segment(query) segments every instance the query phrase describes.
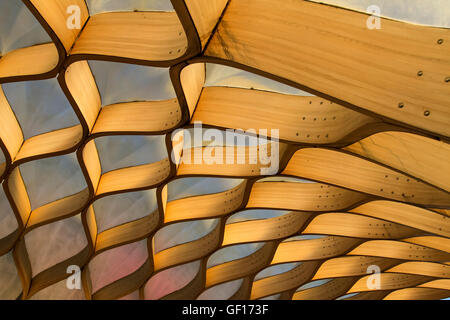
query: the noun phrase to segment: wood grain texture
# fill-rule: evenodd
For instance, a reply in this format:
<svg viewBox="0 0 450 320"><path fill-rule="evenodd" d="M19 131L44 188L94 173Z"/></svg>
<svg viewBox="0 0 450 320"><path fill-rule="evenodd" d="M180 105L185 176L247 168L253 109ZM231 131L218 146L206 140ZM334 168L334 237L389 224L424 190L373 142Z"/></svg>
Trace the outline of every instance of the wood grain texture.
<svg viewBox="0 0 450 320"><path fill-rule="evenodd" d="M194 113L195 109L204 85L206 77L206 67L204 63L198 63L189 65L182 69L179 76L183 92L189 112L190 118Z"/></svg>
<svg viewBox="0 0 450 320"><path fill-rule="evenodd" d="M211 35L214 28L218 22L221 15L227 4L229 0L184 0L191 16L193 20L203 48L204 48L208 40Z"/></svg>
<svg viewBox="0 0 450 320"><path fill-rule="evenodd" d="M320 93L391 119L444 136L450 136L449 113L447 102L450 98L450 88L444 80L449 76L450 48L447 43L450 36L450 30L408 24L381 18L382 28L374 32L367 27L368 15L335 7L304 1L290 0L280 3L274 0L251 0L247 1L231 1L221 22L204 53L208 56L223 59L261 70L298 84L314 93ZM445 45L438 45L438 39L444 39ZM417 76L419 70L423 72L423 77ZM404 108L397 107L403 102Z"/></svg>
<svg viewBox="0 0 450 320"><path fill-rule="evenodd" d="M360 131L370 132L371 128L379 121L367 116L318 97L298 96L262 91L246 89L225 87L205 87L202 92L195 112L191 122L201 121L205 124L228 128L248 130L252 128L267 129L268 135L275 129L279 130L279 139L295 142L317 144L329 144L351 140L353 134L360 136Z"/></svg>
<svg viewBox="0 0 450 320"><path fill-rule="evenodd" d="M182 56L186 52L188 44L186 35L180 20L175 12L109 12L92 15L71 51L71 55L98 55L112 57L119 57L139 60L158 61L174 60Z"/></svg>
<svg viewBox="0 0 450 320"><path fill-rule="evenodd" d="M17 49L10 52L0 58L0 83L3 82L26 77L33 77L40 76L45 78L50 77L46 74L51 74L59 64L59 57L57 47L52 43L47 43L45 44L37 45L29 47Z"/></svg>
<svg viewBox="0 0 450 320"><path fill-rule="evenodd" d="M67 53L68 53L75 41L89 16L88 8L84 0L28 0L37 10L42 17L62 43ZM76 22L72 20L68 21L72 14L74 14L78 11L67 12L70 6L76 6L79 11L79 16L80 28L68 28L68 22Z"/></svg>
<svg viewBox="0 0 450 320"><path fill-rule="evenodd" d="M22 131L13 111L10 106L1 86L0 87L0 144L4 145L8 154L5 155L6 159L10 158L10 161L14 159L19 151L24 139Z"/></svg>
<svg viewBox="0 0 450 320"><path fill-rule="evenodd" d="M382 132L363 139L350 146L343 149L399 170L437 186L447 191L450 191L450 184L449 179L442 179L442 177L450 177L450 163L448 160L450 157L450 144L410 133L400 132Z"/></svg>
<svg viewBox="0 0 450 320"><path fill-rule="evenodd" d="M369 161L335 150L315 148L304 148L296 152L291 159L283 173L308 179L316 180L363 192L385 198L412 203L444 207L450 205L450 194L440 190L403 174Z"/></svg>

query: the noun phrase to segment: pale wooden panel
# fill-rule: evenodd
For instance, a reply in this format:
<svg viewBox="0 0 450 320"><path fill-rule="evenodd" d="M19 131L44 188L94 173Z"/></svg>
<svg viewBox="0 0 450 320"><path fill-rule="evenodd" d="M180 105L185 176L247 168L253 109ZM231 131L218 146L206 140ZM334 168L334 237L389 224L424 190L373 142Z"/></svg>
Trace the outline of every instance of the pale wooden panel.
<svg viewBox="0 0 450 320"><path fill-rule="evenodd" d="M230 147L223 147L219 146L215 147L197 147L183 150L182 162L178 168L177 176L188 175L208 175L231 176L239 177L244 176L257 176L270 174L274 174L278 171L279 159L282 159L287 148L286 144L278 143L278 154L276 148L277 142L274 142L275 147L272 156L272 144L248 147L244 146ZM260 156L265 154L270 160L268 164L262 162Z"/></svg>
<svg viewBox="0 0 450 320"><path fill-rule="evenodd" d="M419 236L421 237L416 237L404 239L403 241L427 247L432 248L446 252L450 252L450 239L448 238L441 237L435 236Z"/></svg>
<svg viewBox="0 0 450 320"><path fill-rule="evenodd" d="M212 231L202 238L166 249L159 252L154 255L154 267L155 271L161 270L172 266L197 260L210 254L218 247L220 238L221 227L221 223L217 223L217 225Z"/></svg>
<svg viewBox="0 0 450 320"><path fill-rule="evenodd" d="M391 240L372 240L363 243L347 254L350 255L362 255L383 257L416 261L428 261L441 262L450 260L450 253L409 243Z"/></svg>
<svg viewBox="0 0 450 320"><path fill-rule="evenodd" d="M159 162L120 169L107 172L101 176L96 195L100 195L124 190L139 189L153 186L161 182L168 177L170 170L170 163L169 159L164 159Z"/></svg>
<svg viewBox="0 0 450 320"><path fill-rule="evenodd" d="M226 215L238 209L242 203L244 198L246 186L246 182L244 181L236 187L226 191L218 193L185 198L172 201L167 203L164 216L164 223L194 219L203 219Z"/></svg>
<svg viewBox="0 0 450 320"><path fill-rule="evenodd" d="M408 24L381 18L382 29L370 30L367 26L368 15L352 11L305 1L289 0L281 2L274 0L250 0L246 1L231 1L219 26L204 53L208 56L222 58L264 71L300 84L311 89L398 121L445 136L450 136L450 110L447 105L450 98L450 88L445 81L450 71L450 30ZM423 72L423 76L418 76L419 71ZM442 44L438 44L439 39L443 40ZM404 107L398 108L402 102Z"/></svg>
<svg viewBox="0 0 450 320"><path fill-rule="evenodd" d="M115 227L104 231L98 234L96 242L96 247L95 249L96 253L100 252L109 248L122 244L139 240L149 235L157 227L159 220L159 216L157 211L147 216Z"/></svg>
<svg viewBox="0 0 450 320"><path fill-rule="evenodd" d="M450 266L448 265L437 263L426 262L410 261L411 262L406 262L393 267L385 271L388 272L397 273L414 274L427 276L439 278L450 278Z"/></svg>
<svg viewBox="0 0 450 320"><path fill-rule="evenodd" d="M0 87L0 138L6 147L11 158L14 160L14 158L17 154L23 142L23 134L20 126L17 120L13 111L10 106L1 86Z"/></svg>
<svg viewBox="0 0 450 320"><path fill-rule="evenodd" d="M381 132L373 135L343 149L363 156L394 168L430 183L443 189L450 191L450 180L443 177L450 177L450 145L444 142L409 133L399 132Z"/></svg>
<svg viewBox="0 0 450 320"><path fill-rule="evenodd" d="M375 201L371 201L349 211L369 216L402 224L407 226L446 237L450 237L450 218L432 211L410 205L391 201L379 200Z"/></svg>
<svg viewBox="0 0 450 320"><path fill-rule="evenodd" d="M206 274L206 279L205 288L208 288L218 284L255 274L266 266L270 260L271 255L276 245L272 242L268 242L257 251L243 258L223 263L207 269Z"/></svg>
<svg viewBox="0 0 450 320"><path fill-rule="evenodd" d="M339 237L340 236L330 236L321 238L305 240L284 242L280 243L276 251L271 264L275 264L292 262L323 259L341 255L362 241L359 239Z"/></svg>
<svg viewBox="0 0 450 320"><path fill-rule="evenodd" d="M204 63L198 63L189 65L182 69L180 75L180 79L183 91L189 111L191 117L192 117L204 85L206 77L206 67Z"/></svg>
<svg viewBox="0 0 450 320"><path fill-rule="evenodd" d="M450 279L440 279L436 280L433 280L431 281L420 285L419 287L429 288L433 288L446 290L450 290Z"/></svg>
<svg viewBox="0 0 450 320"><path fill-rule="evenodd" d="M92 185L93 185L93 193L97 190L100 180L102 171L101 166L100 160L96 146L94 140L90 140L89 142L85 144L84 148L82 150L82 159Z"/></svg>
<svg viewBox="0 0 450 320"><path fill-rule="evenodd" d="M69 51L79 34L89 16L88 9L84 0L28 0L34 6L56 34L65 47L66 52L70 52ZM75 6L79 8L79 14L80 29L76 28L72 29L68 28L68 21L73 22L75 20L69 19L75 12L68 13L69 6Z"/></svg>
<svg viewBox="0 0 450 320"><path fill-rule="evenodd" d="M342 278L334 279L322 285L315 287L295 292L292 298L294 300L327 300L334 299L345 294L350 287L351 287L357 278L351 277L349 278Z"/></svg>
<svg viewBox="0 0 450 320"><path fill-rule="evenodd" d="M170 129L176 126L181 119L181 111L177 99L172 99L168 100L160 101L138 102L122 103L106 106L101 109L100 113L91 134L115 132L156 132Z"/></svg>
<svg viewBox="0 0 450 320"><path fill-rule="evenodd" d="M320 183L273 182L265 181L267 182L256 182L252 187L246 207L282 209L292 210L317 211L342 210L367 199L366 195L348 190Z"/></svg>
<svg viewBox="0 0 450 320"><path fill-rule="evenodd" d="M346 213L327 213L316 216L308 225L302 233L305 234L317 234L346 236L351 237L373 239L397 239L417 235L423 233L419 230L381 220L357 215Z"/></svg>
<svg viewBox="0 0 450 320"><path fill-rule="evenodd" d="M296 152L291 159L283 173L333 184L390 199L421 204L440 206L446 206L450 205L450 195L445 192L390 169L361 158L338 151L328 149L312 148L305 148Z"/></svg>
<svg viewBox="0 0 450 320"><path fill-rule="evenodd" d="M450 296L450 292L449 291L431 288L421 288L417 287L415 288L410 288L400 289L392 292L387 295L383 300L437 300L447 298Z"/></svg>
<svg viewBox="0 0 450 320"><path fill-rule="evenodd" d="M58 65L59 59L58 50L52 42L47 44L37 45L25 48L17 49L8 53L4 56L0 58L0 78L20 76L25 76L38 75L50 72Z"/></svg>
<svg viewBox="0 0 450 320"><path fill-rule="evenodd" d="M190 16L193 20L203 48L204 48L207 42L223 11L229 0L185 0L186 5L189 11Z"/></svg>
<svg viewBox="0 0 450 320"><path fill-rule="evenodd" d="M313 280L324 279L341 277L358 276L367 275L369 266L375 265L379 267L382 271L399 263L401 261L399 260L380 257L356 256L344 256L326 260L319 268L312 279Z"/></svg>
<svg viewBox="0 0 450 320"><path fill-rule="evenodd" d="M352 287L347 293L363 292L367 291L380 290L392 290L416 286L430 280L430 277L423 276L419 275L399 274L393 273L380 273L380 288L373 288L372 286L368 287L367 283L368 279L372 275L368 275L359 279Z"/></svg>
<svg viewBox="0 0 450 320"><path fill-rule="evenodd" d="M295 212L291 212L278 217L265 219L253 220L228 224L225 227L224 236L222 246L242 243L266 241L271 240L284 238L296 233L297 233L310 216L308 213Z"/></svg>
<svg viewBox="0 0 450 320"><path fill-rule="evenodd" d="M84 54L92 54L143 60L156 61L163 61L172 60L181 57L186 51L188 43L183 27L175 12L110 12L95 15L90 18L80 36L77 40L71 52L71 55Z"/></svg>
<svg viewBox="0 0 450 320"><path fill-rule="evenodd" d="M318 97L288 95L270 92L237 88L221 87L205 87L202 92L195 112L192 121L201 121L206 124L222 127L247 130L253 128L266 129L269 136L272 130L279 130L279 139L305 143L328 144L339 142L353 133L359 129L366 128L379 121L372 118Z"/></svg>
<svg viewBox="0 0 450 320"><path fill-rule="evenodd" d="M91 131L96 120L101 107L101 98L94 78L87 61L80 61L70 65L66 70L64 77L65 84L76 104L75 108L79 109L87 126L89 131Z"/></svg>
<svg viewBox="0 0 450 320"><path fill-rule="evenodd" d="M26 225L28 219L31 212L31 206L30 202L22 176L18 167L15 167L11 172L6 181L6 186L13 200L19 214L21 218L22 225Z"/></svg>
<svg viewBox="0 0 450 320"><path fill-rule="evenodd" d="M85 218L90 238L89 236L90 243L94 248L95 246L97 235L97 231L98 231L95 214L93 207L93 205L90 205L87 210L86 213L86 218Z"/></svg>
<svg viewBox="0 0 450 320"><path fill-rule="evenodd" d="M84 206L88 202L89 196L88 189L84 189L78 193L53 202L47 204L32 211L29 219L27 225L27 229L34 228L45 223L49 223L63 218L76 213L79 213Z"/></svg>
<svg viewBox="0 0 450 320"><path fill-rule="evenodd" d="M15 159L15 161L21 160L26 158L40 156L52 153L62 152L76 146L81 140L83 134L81 125L77 125L72 127L61 129L35 136L26 140L20 150Z"/></svg>
<svg viewBox="0 0 450 320"><path fill-rule="evenodd" d="M305 262L291 270L278 275L273 276L264 278L253 282L250 299L254 300L269 296L278 293L291 289L296 288L302 285L309 280L316 269L319 263L314 261L312 262Z"/></svg>

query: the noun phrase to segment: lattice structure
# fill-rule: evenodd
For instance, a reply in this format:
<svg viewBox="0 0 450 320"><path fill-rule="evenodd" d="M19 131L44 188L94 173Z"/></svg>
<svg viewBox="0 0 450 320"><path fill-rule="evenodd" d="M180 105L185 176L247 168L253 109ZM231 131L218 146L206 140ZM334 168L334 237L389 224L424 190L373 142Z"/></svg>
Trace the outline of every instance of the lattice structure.
<svg viewBox="0 0 450 320"><path fill-rule="evenodd" d="M4 159L0 169L3 190L12 210L9 218L5 209L0 222L12 228L0 234L0 272L9 275L0 289L0 298L112 299L131 298L195 299L208 297L212 290L223 292L224 299L441 299L450 296L450 106L450 30L382 19L383 28L375 32L366 28L367 14L301 0L171 0L174 11L89 13L85 0L22 0L45 31L51 41L13 50L0 57L0 145ZM178 128L193 128L195 121L219 130L261 128L279 130L279 147L276 152L269 145L245 146L244 159L248 159L253 148L278 155L280 167L274 175L260 175L264 162L211 164L194 156L198 150L202 155L208 146L192 147L192 153L181 147L187 138ZM5 84L56 78L79 123L26 138L5 90ZM89 62L100 60L168 69L176 98L106 104ZM31 163L74 153L87 188L33 208L22 169ZM165 150L157 161L106 171L98 147L99 140L121 135L152 136ZM254 73L315 95L304 96L246 88L206 86L206 64L226 65ZM157 205L141 217L100 229L97 207L116 197L146 190L153 193ZM208 225L204 234L155 249L157 237L167 229L202 220ZM177 197L173 193L185 180L203 178L232 181L224 190ZM73 252L61 251L58 240L50 236L61 223L73 224ZM67 268L74 265L82 269L82 291L66 289ZM68 6L80 7L80 29L67 28ZM224 260L226 250L252 243L252 253ZM380 286L368 286L369 266L380 267ZM39 250L55 250L57 263L39 263ZM263 219L250 216L255 211L272 210L273 216ZM128 264L121 261L120 252L131 252ZM48 234L48 241L37 241L37 234ZM223 160L228 150L237 148L223 144ZM115 259L122 267L104 263ZM172 279L172 286L163 287L166 279ZM20 290L12 283L20 277Z"/></svg>

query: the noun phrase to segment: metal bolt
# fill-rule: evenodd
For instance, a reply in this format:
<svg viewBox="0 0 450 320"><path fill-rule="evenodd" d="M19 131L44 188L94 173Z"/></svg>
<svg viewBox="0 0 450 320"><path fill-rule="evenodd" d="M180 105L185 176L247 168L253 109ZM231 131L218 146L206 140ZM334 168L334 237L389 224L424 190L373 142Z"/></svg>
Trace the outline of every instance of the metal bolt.
<svg viewBox="0 0 450 320"><path fill-rule="evenodd" d="M446 83L449 83L450 81L450 77L447 77L445 80Z"/></svg>
<svg viewBox="0 0 450 320"><path fill-rule="evenodd" d="M428 110L424 112L425 117L426 116L429 116L430 114L430 110L429 112Z"/></svg>
<svg viewBox="0 0 450 320"><path fill-rule="evenodd" d="M444 40L442 39L440 39L436 42L440 45L443 44Z"/></svg>
<svg viewBox="0 0 450 320"><path fill-rule="evenodd" d="M399 103L398 106L398 108L403 108L404 107L404 103Z"/></svg>
<svg viewBox="0 0 450 320"><path fill-rule="evenodd" d="M417 75L419 76L419 77L423 75L423 71L418 71Z"/></svg>

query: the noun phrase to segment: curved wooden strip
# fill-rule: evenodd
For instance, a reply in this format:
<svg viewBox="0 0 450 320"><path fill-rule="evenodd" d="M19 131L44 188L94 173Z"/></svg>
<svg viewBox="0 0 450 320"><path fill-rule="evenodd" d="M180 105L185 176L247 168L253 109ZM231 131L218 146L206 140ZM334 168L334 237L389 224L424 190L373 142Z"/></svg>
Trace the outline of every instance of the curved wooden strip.
<svg viewBox="0 0 450 320"><path fill-rule="evenodd" d="M385 271L386 272L412 274L422 275L431 277L442 278L450 278L450 266L448 265L438 263L426 262L412 261L408 261L410 262L405 262L391 268Z"/></svg>
<svg viewBox="0 0 450 320"><path fill-rule="evenodd" d="M6 163L9 165L13 160L16 156L20 149L23 143L24 139L23 134L21 128L9 103L7 99L1 86L0 87L0 146L3 145L5 150L3 152L5 156Z"/></svg>
<svg viewBox="0 0 450 320"><path fill-rule="evenodd" d="M229 190L214 194L203 195L175 200L167 203L164 215L164 223L196 219L206 219L226 215L236 210L241 206L244 199L247 185L247 181L243 181L241 184Z"/></svg>
<svg viewBox="0 0 450 320"><path fill-rule="evenodd" d="M69 65L63 73L62 71L58 77L58 81L77 115L83 127L85 137L91 131L94 126L96 120L101 109L101 98L93 75L87 61L79 61Z"/></svg>
<svg viewBox="0 0 450 320"><path fill-rule="evenodd" d="M450 183L441 177L450 176L450 164L448 160L450 157L450 145L444 142L409 133L401 132L381 132L361 140L343 149L373 160L404 172L441 188L450 192Z"/></svg>
<svg viewBox="0 0 450 320"><path fill-rule="evenodd" d="M445 80L449 75L450 53L448 45L439 44L438 39L449 39L449 30L409 24L381 18L382 28L375 32L366 27L369 15L335 7L305 1L287 0L281 6L277 0L231 1L220 23L205 52L206 56L217 58L272 74L276 78L316 94L339 101L353 107L360 107L387 118L445 136L450 136L449 113L447 102L450 98L450 88ZM424 76L417 76L420 70Z"/></svg>
<svg viewBox="0 0 450 320"><path fill-rule="evenodd" d="M95 254L98 254L104 251L117 246L140 240L149 236L157 228L159 221L159 212L157 210L152 213L142 218L117 226L99 233L96 238Z"/></svg>
<svg viewBox="0 0 450 320"><path fill-rule="evenodd" d="M85 145L78 149L77 154L79 161L80 165L82 169L91 192L94 195L97 190L100 180L102 173L101 165L99 156L98 151L95 144L95 140L89 140Z"/></svg>
<svg viewBox="0 0 450 320"><path fill-rule="evenodd" d="M78 193L58 200L52 202L38 208L32 211L28 220L26 228L26 233L44 224L50 223L70 216L80 212L88 202L89 198L89 192L87 188Z"/></svg>
<svg viewBox="0 0 450 320"><path fill-rule="evenodd" d="M356 213L393 222L404 225L431 233L447 237L450 237L450 217L436 213L432 211L414 206L396 202L379 200L363 204L349 211Z"/></svg>
<svg viewBox="0 0 450 320"><path fill-rule="evenodd" d="M318 97L288 95L263 91L226 87L205 87L202 92L197 107L191 121L201 121L205 124L221 127L247 130L251 128L266 128L269 134L271 129L279 129L279 139L300 143L325 144L347 143L368 135L376 129L380 121Z"/></svg>
<svg viewBox="0 0 450 320"><path fill-rule="evenodd" d="M450 295L450 291L431 288L407 288L403 289L396 290L392 292L385 296L383 300L437 300L449 297Z"/></svg>
<svg viewBox="0 0 450 320"><path fill-rule="evenodd" d="M276 246L276 242L267 242L257 251L243 258L223 263L207 269L206 274L206 279L205 288L209 288L215 285L255 274L263 268L268 265Z"/></svg>
<svg viewBox="0 0 450 320"><path fill-rule="evenodd" d="M250 299L255 300L282 292L299 287L308 281L311 277L319 265L319 261L312 261L303 263L293 269L278 275L273 276L264 278L253 282Z"/></svg>
<svg viewBox="0 0 450 320"><path fill-rule="evenodd" d="M368 280L370 275L362 277L349 289L347 293L361 292L379 290L392 290L399 289L416 286L430 280L430 277L419 275L402 274L394 273L381 273L377 275L380 277L379 283L379 287L373 286L368 287Z"/></svg>
<svg viewBox="0 0 450 320"><path fill-rule="evenodd" d="M105 106L101 109L92 131L92 135L119 134L127 134L146 133L163 131L171 129L178 125L181 120L181 111L177 99L171 99L169 100L158 101L136 102L122 103Z"/></svg>
<svg viewBox="0 0 450 320"><path fill-rule="evenodd" d="M379 267L381 271L385 270L399 263L401 260L379 257L357 256L343 256L341 257L333 258L325 261L320 266L312 279L313 280L354 276L362 276L368 274L368 270L369 266L375 265Z"/></svg>
<svg viewBox="0 0 450 320"><path fill-rule="evenodd" d="M96 194L97 197L124 191L138 190L152 187L160 183L168 177L170 173L170 162L167 158L155 163L154 163L119 169L111 171L101 175Z"/></svg>
<svg viewBox="0 0 450 320"><path fill-rule="evenodd" d="M24 2L30 7L27 3L31 3L33 7L37 10L39 15L44 19L51 29L57 36L63 45L67 53L68 53L79 34L82 28L89 17L89 14L87 6L84 0L39 0L25 0ZM77 12L79 13L80 24L79 28L68 28L68 20L71 14L67 12L70 6L76 6L79 11L72 11L72 15Z"/></svg>
<svg viewBox="0 0 450 320"><path fill-rule="evenodd" d="M297 151L292 157L283 173L289 175L297 176L333 184L375 195L381 197L401 201L433 206L446 206L450 205L450 196L448 193L432 187L424 183L388 168L346 153L334 150L317 148L305 148Z"/></svg>
<svg viewBox="0 0 450 320"><path fill-rule="evenodd" d="M450 292L450 280L448 279L440 279L436 280L433 280L420 285L419 286L419 287L430 288L434 288L438 289L449 290Z"/></svg>
<svg viewBox="0 0 450 320"><path fill-rule="evenodd" d="M384 257L396 259L419 261L441 262L450 260L450 253L422 246L394 240L371 240L361 244L350 252L347 255L362 255Z"/></svg>
<svg viewBox="0 0 450 320"><path fill-rule="evenodd" d="M167 61L174 60L181 57L185 54L188 47L188 40L182 24L175 12L109 12L98 14L91 16L81 34L75 43L71 51L71 55L79 55L83 56L92 55L110 57L119 57L144 61ZM110 30L114 30L113 34Z"/></svg>
<svg viewBox="0 0 450 320"><path fill-rule="evenodd" d="M154 255L154 265L155 271L159 271L163 269L203 258L214 251L220 244L222 228L222 222L219 222L212 231L203 237L194 241L185 243L160 251Z"/></svg>
<svg viewBox="0 0 450 320"><path fill-rule="evenodd" d="M377 291L370 291L358 293L357 294L347 298L341 299L344 300L382 300L386 295L390 293L390 291L388 290L381 290Z"/></svg>
<svg viewBox="0 0 450 320"><path fill-rule="evenodd" d="M172 75L174 87L178 89L182 93L180 101L183 101L186 105L189 112L189 120L193 115L195 110L206 79L206 67L204 63L197 63L185 66L177 75L174 68L170 70L176 75ZM178 88L176 87L181 86Z"/></svg>
<svg viewBox="0 0 450 320"><path fill-rule="evenodd" d="M246 208L268 208L307 211L319 211L344 210L358 203L368 200L368 196L363 194L341 188L319 183L274 182L264 181L266 182L256 182L252 187Z"/></svg>
<svg viewBox="0 0 450 320"><path fill-rule="evenodd" d="M83 134L81 124L67 128L65 128L41 134L25 140L14 161L21 163L46 156L58 155L64 152L69 152L77 147L81 141Z"/></svg>
<svg viewBox="0 0 450 320"><path fill-rule="evenodd" d="M47 43L29 47L17 49L10 52L0 58L0 83L14 81L19 81L25 78L30 79L45 78L49 78L56 75L59 62L59 53L54 43Z"/></svg>
<svg viewBox="0 0 450 320"><path fill-rule="evenodd" d="M22 176L18 167L15 167L10 173L6 179L3 185L4 190L9 200L11 206L18 220L19 228L21 228L26 225L31 212L31 205Z"/></svg>
<svg viewBox="0 0 450 320"><path fill-rule="evenodd" d="M197 30L198 35L203 48L204 48L212 33L214 28L218 22L220 17L228 2L228 0L184 0Z"/></svg>
<svg viewBox="0 0 450 320"><path fill-rule="evenodd" d="M336 213L326 213L318 215L310 222L303 231L302 234L314 234L335 235L359 238L376 239L399 239L424 233L419 230L403 226L393 223L381 220L353 214L347 213Z"/></svg>
<svg viewBox="0 0 450 320"><path fill-rule="evenodd" d="M223 241L221 246L225 246L242 243L257 242L273 240L279 239L291 236L299 231L305 223L310 218L310 214L306 213L296 212L294 211L278 217L240 222L228 224L225 225Z"/></svg>
<svg viewBox="0 0 450 320"><path fill-rule="evenodd" d="M180 165L177 172L177 176L192 175L211 175L241 177L249 177L272 174L277 174L279 167L279 160L282 159L288 147L287 145L273 141L273 142L265 145L255 146L247 147L249 146L224 147L220 146L206 147L196 147L188 149L184 149ZM260 155L266 155L269 159L266 163L260 159Z"/></svg>
<svg viewBox="0 0 450 320"><path fill-rule="evenodd" d="M435 236L419 236L421 237L416 237L404 239L403 241L435 249L446 252L450 252L450 239L448 238L439 237Z"/></svg>
<svg viewBox="0 0 450 320"><path fill-rule="evenodd" d="M323 237L323 238L304 240L283 242L279 244L272 261L271 265L276 264L301 261L315 260L319 260L344 254L363 240L358 239L333 236Z"/></svg>
<svg viewBox="0 0 450 320"><path fill-rule="evenodd" d="M342 278L334 279L322 285L315 287L295 292L292 298L294 300L329 300L334 299L346 293L349 288L353 285L356 279L355 277L350 277L348 278Z"/></svg>

